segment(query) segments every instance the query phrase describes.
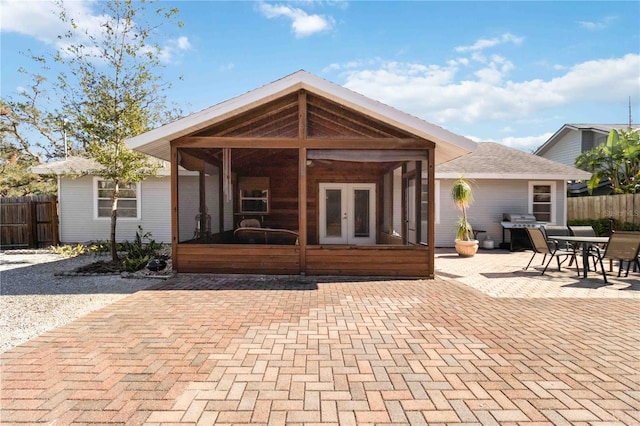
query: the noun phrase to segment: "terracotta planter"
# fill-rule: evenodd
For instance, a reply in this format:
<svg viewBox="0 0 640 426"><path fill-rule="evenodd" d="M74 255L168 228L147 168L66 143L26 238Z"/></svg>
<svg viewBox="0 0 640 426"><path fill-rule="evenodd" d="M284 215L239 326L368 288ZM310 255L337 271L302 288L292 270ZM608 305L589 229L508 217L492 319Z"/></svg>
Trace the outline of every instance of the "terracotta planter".
<svg viewBox="0 0 640 426"><path fill-rule="evenodd" d="M460 257L471 257L475 255L478 250L479 244L478 240L461 240L455 239L455 247L456 251Z"/></svg>

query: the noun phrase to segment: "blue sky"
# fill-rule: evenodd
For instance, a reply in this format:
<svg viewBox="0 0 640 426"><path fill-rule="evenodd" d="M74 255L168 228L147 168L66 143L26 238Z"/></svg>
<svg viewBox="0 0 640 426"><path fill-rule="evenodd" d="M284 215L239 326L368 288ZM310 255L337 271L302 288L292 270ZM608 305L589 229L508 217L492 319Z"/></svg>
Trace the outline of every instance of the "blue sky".
<svg viewBox="0 0 640 426"><path fill-rule="evenodd" d="M162 1L161 6L177 7L184 26L159 35L157 40L164 48L165 68L160 70L173 86L168 98L188 112L198 111L302 69L477 141L494 141L530 152L543 143L565 123L628 123L629 96L631 100L633 123L640 123L640 1L611 2L543 1L446 2L424 1L297 1L290 2L216 1ZM16 71L21 65L33 70L33 63L20 53L29 49L36 53L55 52L60 26L48 1L0 0L1 72L1 95L14 97L30 81ZM68 8L90 32L100 23L97 1L66 1Z"/></svg>

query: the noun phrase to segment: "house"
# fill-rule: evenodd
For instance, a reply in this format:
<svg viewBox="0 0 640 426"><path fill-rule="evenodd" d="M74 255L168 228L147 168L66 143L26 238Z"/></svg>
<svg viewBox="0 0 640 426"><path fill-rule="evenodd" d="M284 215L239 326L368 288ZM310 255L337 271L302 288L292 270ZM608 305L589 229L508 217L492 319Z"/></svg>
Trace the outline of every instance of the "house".
<svg viewBox="0 0 640 426"><path fill-rule="evenodd" d="M533 154L570 166L574 166L576 158L582 153L590 150L601 144L606 143L609 134L611 130L629 129L629 124L565 124L541 146ZM569 193L573 195L587 195L587 186L585 182L571 182L568 187ZM608 180L601 182L598 189L594 191L594 195L608 194L610 191ZM636 124L635 129L640 129Z"/></svg>
<svg viewBox="0 0 640 426"><path fill-rule="evenodd" d="M480 240L489 237L497 243L510 241L510 231L506 232L501 224L504 213L533 214L537 221L558 225L566 225L567 208L566 204L567 182L580 179L588 180L592 174L572 167L493 142L482 142L477 144L476 151L436 166L435 177L436 204L435 209L435 227L436 247L453 247L457 220L460 214L451 199L450 192L454 181L461 176L470 181L474 192L474 202L468 210L469 220L474 229L487 231L477 236Z"/></svg>
<svg viewBox="0 0 640 426"><path fill-rule="evenodd" d="M171 163L170 207L173 266L180 272L247 273L434 277L435 210L434 205L434 166L474 151L476 144L472 141L304 71L299 72L130 139L127 143L131 148ZM185 196L189 183L178 172L179 167L198 173L198 196ZM191 222L195 211L201 219L195 231ZM292 233L296 235L295 239L283 237ZM246 219L253 220L248 228Z"/></svg>
<svg viewBox="0 0 640 426"><path fill-rule="evenodd" d="M73 156L66 159L32 167L31 172L38 174L57 174L58 185L59 233L61 243L82 243L99 240L108 240L110 236L110 220L111 212L109 183L96 176L93 172L100 167L94 160ZM116 241L133 240L139 225L146 232L150 232L154 241L170 243L171 235L170 172L170 168L165 164L159 169L157 177L153 177L121 189L120 195L116 236ZM198 173L180 170L184 186L182 197L198 196ZM193 212L190 225L194 225L197 212ZM217 199L212 199L214 205Z"/></svg>

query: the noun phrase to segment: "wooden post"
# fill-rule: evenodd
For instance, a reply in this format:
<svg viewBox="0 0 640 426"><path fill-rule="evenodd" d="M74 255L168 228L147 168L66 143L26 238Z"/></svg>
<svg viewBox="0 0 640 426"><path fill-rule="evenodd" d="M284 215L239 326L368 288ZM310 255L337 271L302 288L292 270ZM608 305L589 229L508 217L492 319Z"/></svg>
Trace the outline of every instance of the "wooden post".
<svg viewBox="0 0 640 426"><path fill-rule="evenodd" d="M401 232L402 244L406 245L408 241L408 221L406 205L407 203L407 195L408 181L406 177L407 170L406 163L403 163L401 170Z"/></svg>
<svg viewBox="0 0 640 426"><path fill-rule="evenodd" d="M416 161L415 164L416 181L415 198L415 204L416 230L416 244L419 244L421 241L421 231L422 213L421 215L422 207L422 161Z"/></svg>
<svg viewBox="0 0 640 426"><path fill-rule="evenodd" d="M202 169L199 173L199 208L200 214L199 218L200 234L200 240L204 235L208 237L207 232L207 218L206 195L206 188L205 173Z"/></svg>
<svg viewBox="0 0 640 426"><path fill-rule="evenodd" d="M218 202L219 206L218 210L219 230L218 232L220 233L224 232L224 207L225 199L223 191L223 185L224 187L223 178L224 180L223 174L223 170L222 166L219 166L218 177Z"/></svg>
<svg viewBox="0 0 640 426"><path fill-rule="evenodd" d="M429 248L428 259L428 266L429 278L433 278L435 274L435 222L436 218L435 213L435 148L430 148L428 151L427 167L428 177L428 218L427 243Z"/></svg>
<svg viewBox="0 0 640 426"><path fill-rule="evenodd" d="M302 141L306 139L308 130L307 115L307 99L305 90L300 90L298 98L298 137L300 142L299 155L299 163L298 167L299 171L298 204L298 213L299 231L298 240L300 252L300 274L306 274L306 257L307 235L307 166L306 162L307 158L307 149L302 146Z"/></svg>
<svg viewBox="0 0 640 426"><path fill-rule="evenodd" d="M172 244L172 268L177 271L179 268L179 262L177 254L178 238L178 221L179 210L178 201L178 165L179 167L178 150L172 142L171 145L171 220L171 232L172 236L171 240Z"/></svg>
<svg viewBox="0 0 640 426"><path fill-rule="evenodd" d="M60 244L59 235L59 229L58 206L58 201L56 196L51 198L50 204L51 224L52 229L51 230L53 237L53 245L56 246Z"/></svg>

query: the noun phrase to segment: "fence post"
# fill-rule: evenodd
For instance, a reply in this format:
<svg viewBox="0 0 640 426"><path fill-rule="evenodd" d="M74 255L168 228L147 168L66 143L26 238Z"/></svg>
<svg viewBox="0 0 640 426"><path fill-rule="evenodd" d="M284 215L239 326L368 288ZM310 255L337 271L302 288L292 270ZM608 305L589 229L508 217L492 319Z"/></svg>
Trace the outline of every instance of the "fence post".
<svg viewBox="0 0 640 426"><path fill-rule="evenodd" d="M37 218L36 203L30 200L29 200L26 207L27 221L28 247L29 248L37 248Z"/></svg>
<svg viewBox="0 0 640 426"><path fill-rule="evenodd" d="M59 227L58 212L58 208L57 197L52 197L50 205L52 218L52 222L53 244L55 246L59 245L60 241L59 240Z"/></svg>

